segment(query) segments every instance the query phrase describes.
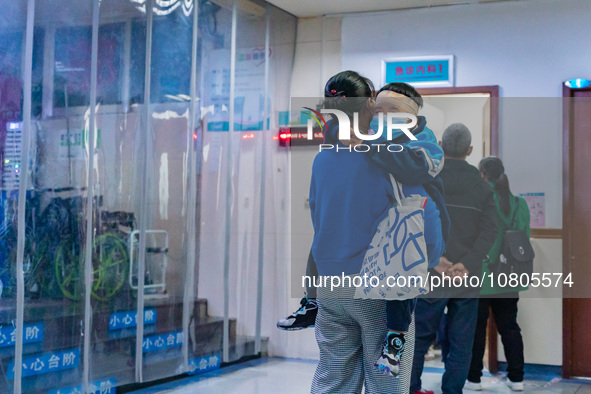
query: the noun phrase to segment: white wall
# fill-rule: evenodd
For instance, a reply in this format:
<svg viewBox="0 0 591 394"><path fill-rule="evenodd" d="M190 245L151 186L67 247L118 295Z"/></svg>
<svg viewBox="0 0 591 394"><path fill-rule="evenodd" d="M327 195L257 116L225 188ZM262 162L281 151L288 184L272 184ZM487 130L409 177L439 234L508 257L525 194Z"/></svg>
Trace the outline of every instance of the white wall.
<svg viewBox="0 0 591 394"><path fill-rule="evenodd" d="M323 97L324 85L328 78L341 70L341 18L337 17L299 18L297 32L296 53L292 78L291 97Z"/></svg>
<svg viewBox="0 0 591 394"><path fill-rule="evenodd" d="M271 52L269 68L270 116L270 132L254 131L254 139L243 139L243 133L233 133L232 151L227 144L228 132L204 132L201 168L200 227L198 297L208 299L209 315L219 317L224 315L224 253L229 248L229 316L237 320L237 335L251 337L255 336L258 282L259 242L261 219L261 187L263 162L265 170L263 257L261 336L269 338L269 354L287 356L283 342L284 333L275 328L275 322L295 307L288 305L289 261L290 251L289 238L290 176L288 151L271 137L278 131L279 113L289 109L291 74L294 57L294 37L297 19L270 6L270 44ZM264 18L255 19L238 14L238 46L265 46ZM231 194L230 241L226 243L225 222L227 194ZM229 24L228 13L224 12L225 18L218 20L218 31L223 32L229 37ZM230 193L227 188L227 166L231 153L233 167ZM229 56L210 66L218 69L229 68L230 60ZM245 74L237 75L236 82L242 90L252 79L244 80Z"/></svg>
<svg viewBox="0 0 591 394"><path fill-rule="evenodd" d="M562 227L562 115L560 101L552 98L561 97L562 82L575 77L591 77L591 52L585 49L584 39L591 36L591 25L587 22L591 11L591 2L583 0L531 0L518 2L475 4L374 14L347 15L342 21L342 67L359 71L379 84L381 80L381 60L387 57L454 54L456 63L456 86L500 85L500 97L537 98L533 100L513 99L500 102L500 155L504 162L514 192L546 192L546 226L558 228ZM525 339L526 362L556 365L561 363L561 341L555 339L562 337L562 314L561 301L557 299L525 299L521 302L519 318ZM536 266L545 266L546 272L561 272L561 240L536 240L537 257ZM535 343L545 343L546 349L541 349Z"/></svg>
<svg viewBox="0 0 591 394"><path fill-rule="evenodd" d="M464 5L372 14L345 16L342 26L342 67L359 71L379 84L381 80L381 60L386 57L453 54L456 60L456 86L499 85L501 97L561 97L561 82L574 77L590 77L591 52L585 49L584 37L591 37L591 26L588 22L588 16L591 12L591 2L583 0L533 0L527 1ZM561 227L561 132L561 107L555 104L552 109L538 112L542 119L524 119L528 124L515 124L515 116L510 116L511 106L501 102L500 127L500 152L516 192L546 191L548 227ZM524 133L519 129L529 125L529 133Z"/></svg>
<svg viewBox="0 0 591 394"><path fill-rule="evenodd" d="M526 363L553 365L562 365L562 299L557 297L544 297L545 290L532 288L522 295L518 304L518 322L522 329ZM552 267L554 263L562 261L562 241L557 239L533 239L532 244L536 255L535 266L535 271L540 273L549 272L556 272ZM498 337L498 361L506 361L500 337ZM557 293L562 294L561 288Z"/></svg>
<svg viewBox="0 0 591 394"><path fill-rule="evenodd" d="M302 18L298 20L296 51L291 84L291 97L318 97L323 94L324 83L332 75L340 71L340 50L341 18L332 18L321 18ZM303 267L307 260L313 237L313 231L310 216L310 212L305 203L309 189L312 163L317 152L317 147L292 147L290 151L291 185L291 261L299 267ZM318 351L313 329L303 331L287 332L280 332L277 339L281 341L281 346L273 346L274 354L280 356L313 359L318 359ZM291 298L292 293L290 288L288 307L278 319L296 310L299 306L300 297L304 295L297 294L297 298Z"/></svg>

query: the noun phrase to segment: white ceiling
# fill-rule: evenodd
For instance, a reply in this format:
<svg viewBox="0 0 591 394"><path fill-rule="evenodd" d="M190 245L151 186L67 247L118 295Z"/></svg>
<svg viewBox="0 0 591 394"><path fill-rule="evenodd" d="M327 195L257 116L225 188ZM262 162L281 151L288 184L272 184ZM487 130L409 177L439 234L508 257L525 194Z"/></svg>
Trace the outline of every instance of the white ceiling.
<svg viewBox="0 0 591 394"><path fill-rule="evenodd" d="M522 0L266 0L276 6L289 12L298 17L308 17L332 14L352 13L420 8L424 8L462 4L467 4L488 3L506 1L524 1Z"/></svg>

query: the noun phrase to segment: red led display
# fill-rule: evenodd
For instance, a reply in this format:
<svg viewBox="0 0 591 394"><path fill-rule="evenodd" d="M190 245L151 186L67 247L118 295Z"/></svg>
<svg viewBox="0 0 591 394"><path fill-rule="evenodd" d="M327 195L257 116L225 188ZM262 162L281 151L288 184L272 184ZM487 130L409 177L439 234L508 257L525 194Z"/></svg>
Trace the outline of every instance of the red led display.
<svg viewBox="0 0 591 394"><path fill-rule="evenodd" d="M325 140L321 129L317 127L313 129L313 139L308 139L308 133L307 126L293 126L291 127L286 127L280 128L278 135L273 138L279 141L280 146L302 146L319 145Z"/></svg>

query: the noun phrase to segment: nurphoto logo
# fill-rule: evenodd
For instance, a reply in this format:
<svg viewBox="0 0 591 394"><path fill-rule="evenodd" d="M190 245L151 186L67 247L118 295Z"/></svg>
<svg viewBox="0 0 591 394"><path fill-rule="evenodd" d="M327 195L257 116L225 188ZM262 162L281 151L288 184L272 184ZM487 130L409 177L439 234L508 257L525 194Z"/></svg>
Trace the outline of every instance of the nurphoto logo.
<svg viewBox="0 0 591 394"><path fill-rule="evenodd" d="M386 139L392 142L394 133L399 134L394 130L399 130L411 140L417 140L410 130L414 128L417 124L417 117L412 114L403 112L387 113L378 113L378 123L377 130L370 130L374 133L364 133L359 130L359 112L353 112L353 127L351 127L351 122L349 117L345 112L335 109L320 109L320 112L308 107L302 107L310 111L305 113L311 117L307 122L307 139L312 141L314 124L315 123L322 129L328 130L328 126L323 114L331 114L335 116L338 122L338 139L342 141L351 140L351 128L357 139L364 141L376 141L386 130ZM394 152L398 152L403 150L403 146L396 144L371 144L371 146L377 146L379 150L381 146L386 146L389 151ZM357 152L366 152L370 150L370 145L366 144L357 144L352 147ZM333 144L320 144L320 150L336 148ZM345 149L350 151L351 145Z"/></svg>

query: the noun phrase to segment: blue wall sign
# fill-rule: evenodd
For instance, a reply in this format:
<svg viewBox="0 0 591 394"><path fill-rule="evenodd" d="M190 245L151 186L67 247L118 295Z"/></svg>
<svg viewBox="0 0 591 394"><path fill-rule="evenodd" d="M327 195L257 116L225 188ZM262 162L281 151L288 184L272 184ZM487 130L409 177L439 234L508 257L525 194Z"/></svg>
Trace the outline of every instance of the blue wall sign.
<svg viewBox="0 0 591 394"><path fill-rule="evenodd" d="M80 348L60 352L46 353L38 356L23 358L22 375L23 377L64 370L78 368L80 360ZM10 379L14 379L14 360L9 363L7 378Z"/></svg>
<svg viewBox="0 0 591 394"><path fill-rule="evenodd" d="M90 393L95 394L116 394L116 380L114 377L107 379L94 382L89 385ZM63 388L55 390L51 390L46 393L48 394L84 394L83 384L75 387Z"/></svg>
<svg viewBox="0 0 591 394"><path fill-rule="evenodd" d="M23 331L23 343L34 343L43 341L43 323L36 323L34 324L25 324ZM0 347L5 347L14 346L16 339L16 328L13 326L0 326Z"/></svg>
<svg viewBox="0 0 591 394"><path fill-rule="evenodd" d="M192 375L197 374L219 369L221 364L221 360L222 358L221 354L207 356L194 358L189 363L189 370L188 374Z"/></svg>
<svg viewBox="0 0 591 394"><path fill-rule="evenodd" d="M143 351L146 353L161 350L167 349L175 347L182 346L183 340L183 334L182 330L177 332L168 333L166 334L156 335L144 338L143 345Z"/></svg>
<svg viewBox="0 0 591 394"><path fill-rule="evenodd" d="M132 327L136 327L137 325L136 319L137 313L136 311L130 311L126 312L120 312L112 314L109 321L109 330L114 330ZM157 319L157 314L155 309L148 309L144 311L144 324L155 324Z"/></svg>
<svg viewBox="0 0 591 394"><path fill-rule="evenodd" d="M382 62L382 80L383 84L394 82L402 82L407 83L416 87L445 87L454 86L454 58L452 54L447 56L409 57L384 59Z"/></svg>

